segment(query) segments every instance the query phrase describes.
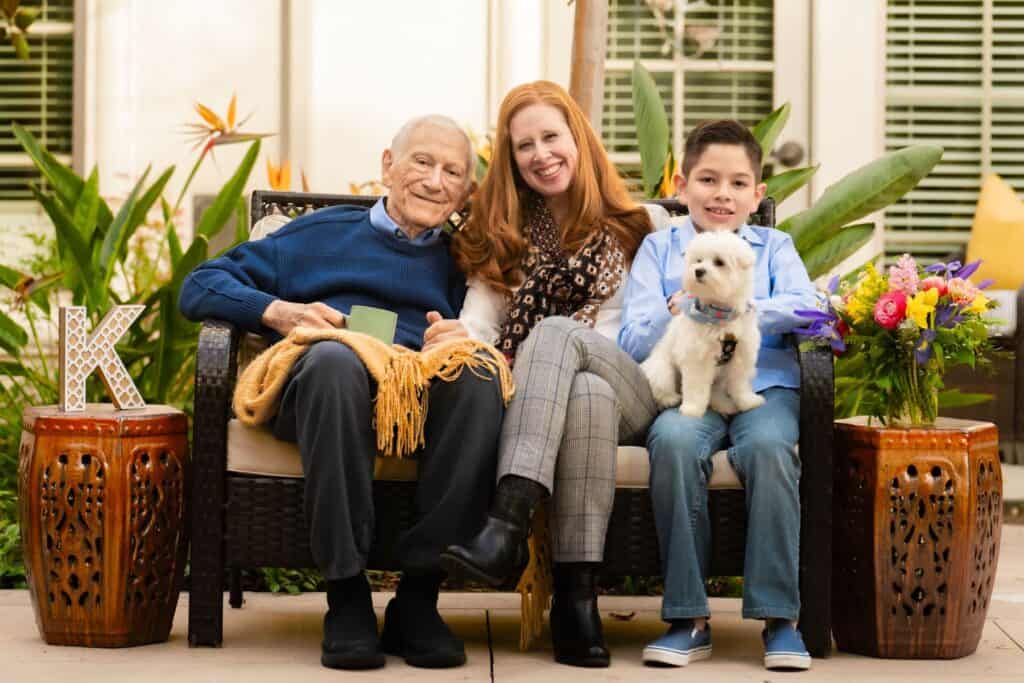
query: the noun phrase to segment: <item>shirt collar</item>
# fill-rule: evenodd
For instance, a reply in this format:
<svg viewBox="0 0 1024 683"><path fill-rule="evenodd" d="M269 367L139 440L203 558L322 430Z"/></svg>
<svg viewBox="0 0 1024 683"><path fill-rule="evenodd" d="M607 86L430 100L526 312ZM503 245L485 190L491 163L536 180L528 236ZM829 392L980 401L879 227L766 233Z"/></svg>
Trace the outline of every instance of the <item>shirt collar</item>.
<svg viewBox="0 0 1024 683"><path fill-rule="evenodd" d="M687 215L684 222L678 227L680 239L680 252L684 254L686 246L698 232L691 218ZM745 223L738 229L738 234L750 244L760 246L764 245L764 241L760 234L749 225Z"/></svg>
<svg viewBox="0 0 1024 683"><path fill-rule="evenodd" d="M385 204L386 197L382 197L371 207L369 218L371 224L375 229L400 241L404 241L419 246L430 246L436 244L441 238L442 232L440 228L431 228L421 233L411 240L394 221L387 212Z"/></svg>

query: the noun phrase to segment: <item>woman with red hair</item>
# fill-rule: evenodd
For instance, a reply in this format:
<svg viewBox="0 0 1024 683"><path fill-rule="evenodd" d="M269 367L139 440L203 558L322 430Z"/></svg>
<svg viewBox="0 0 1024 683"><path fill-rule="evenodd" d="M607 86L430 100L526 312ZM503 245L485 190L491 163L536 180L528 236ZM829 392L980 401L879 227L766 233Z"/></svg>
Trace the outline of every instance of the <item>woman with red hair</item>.
<svg viewBox="0 0 1024 683"><path fill-rule="evenodd" d="M533 509L550 494L554 595L550 618L555 661L580 666L608 666L610 660L596 604L595 575L604 555L604 541L614 496L617 446L621 442L641 442L657 410L647 382L636 363L617 346L623 286L635 252L655 220L668 220L664 210L650 213L633 200L582 111L563 88L551 82L539 81L512 88L501 105L490 169L473 201L469 221L453 240L453 253L471 285L460 319L470 335L495 344L513 364L517 392L504 418L499 447L498 483L494 503L481 531L465 545L450 546L441 556L445 566L497 586L518 578L527 563L527 534Z"/></svg>

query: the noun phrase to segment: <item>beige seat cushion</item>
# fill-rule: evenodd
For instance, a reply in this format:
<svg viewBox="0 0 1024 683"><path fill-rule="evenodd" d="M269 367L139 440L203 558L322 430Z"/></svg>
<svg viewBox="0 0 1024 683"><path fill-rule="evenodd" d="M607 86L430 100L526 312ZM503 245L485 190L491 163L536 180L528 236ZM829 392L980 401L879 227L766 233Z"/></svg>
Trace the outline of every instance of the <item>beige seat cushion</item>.
<svg viewBox="0 0 1024 683"><path fill-rule="evenodd" d="M236 419L231 419L228 425L228 459L227 468L230 472L271 476L302 477L301 461L298 450L294 444L276 439L267 427L251 427L243 424ZM617 488L647 488L649 476L649 458L645 448L634 446L623 446L618 449L617 476ZM414 481L417 475L416 461L410 459L377 457L374 476L379 479L398 481ZM713 474L709 485L710 489L737 489L742 488L735 472L729 463L724 450L713 455Z"/></svg>

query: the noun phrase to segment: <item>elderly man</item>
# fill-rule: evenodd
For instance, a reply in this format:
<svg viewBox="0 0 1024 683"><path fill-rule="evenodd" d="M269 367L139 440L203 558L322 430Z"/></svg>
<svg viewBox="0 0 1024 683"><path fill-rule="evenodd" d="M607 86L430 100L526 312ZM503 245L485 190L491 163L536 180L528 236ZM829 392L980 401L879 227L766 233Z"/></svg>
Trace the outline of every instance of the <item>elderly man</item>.
<svg viewBox="0 0 1024 683"><path fill-rule="evenodd" d="M374 532L372 485L376 442L371 421L375 384L355 352L335 340L315 343L292 367L272 427L276 437L298 443L305 477L305 509L313 555L328 584L321 663L326 667L352 669L383 667L385 653L401 655L413 666L450 667L465 663L464 644L448 629L437 611L438 588L444 576L438 554L445 546L468 539L475 530L467 525L486 516L496 465L496 446L503 409L498 381L477 372L464 372L453 382L435 381L429 389L429 409L425 427L426 446L416 453L419 473L416 494L417 519L394 550L403 570L396 596L388 605L380 639L365 568ZM474 152L466 134L447 117L429 116L408 122L381 156L383 182L390 194L369 209L338 205L301 216L263 239L246 243L198 267L183 284L180 308L189 319L219 318L276 340L297 326L344 327L349 307L359 303L397 312L396 343L415 349L467 335L457 319L467 288L454 264L442 226L455 210L462 208L473 187Z"/></svg>

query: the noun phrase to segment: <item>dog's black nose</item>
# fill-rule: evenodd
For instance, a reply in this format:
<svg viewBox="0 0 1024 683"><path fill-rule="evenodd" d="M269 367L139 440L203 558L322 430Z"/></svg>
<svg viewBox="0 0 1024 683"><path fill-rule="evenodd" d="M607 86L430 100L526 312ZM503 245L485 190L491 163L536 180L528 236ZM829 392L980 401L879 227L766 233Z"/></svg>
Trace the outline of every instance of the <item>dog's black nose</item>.
<svg viewBox="0 0 1024 683"><path fill-rule="evenodd" d="M706 270L702 268L698 268L694 270L694 274L697 279L700 280L703 278L706 273Z"/></svg>

